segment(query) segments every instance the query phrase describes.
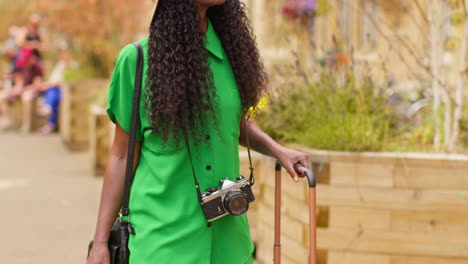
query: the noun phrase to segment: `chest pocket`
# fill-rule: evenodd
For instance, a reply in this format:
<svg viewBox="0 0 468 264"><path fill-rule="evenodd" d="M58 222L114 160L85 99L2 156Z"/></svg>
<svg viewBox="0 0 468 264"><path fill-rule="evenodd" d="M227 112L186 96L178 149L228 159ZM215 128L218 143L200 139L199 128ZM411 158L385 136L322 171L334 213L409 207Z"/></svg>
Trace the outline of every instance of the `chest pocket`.
<svg viewBox="0 0 468 264"><path fill-rule="evenodd" d="M186 142L182 141L177 145L173 139L170 139L166 142L164 142L161 135L153 133L149 130L145 130L144 135L144 146L149 149L153 152L157 154L161 154L172 153L178 152L185 148L185 143Z"/></svg>

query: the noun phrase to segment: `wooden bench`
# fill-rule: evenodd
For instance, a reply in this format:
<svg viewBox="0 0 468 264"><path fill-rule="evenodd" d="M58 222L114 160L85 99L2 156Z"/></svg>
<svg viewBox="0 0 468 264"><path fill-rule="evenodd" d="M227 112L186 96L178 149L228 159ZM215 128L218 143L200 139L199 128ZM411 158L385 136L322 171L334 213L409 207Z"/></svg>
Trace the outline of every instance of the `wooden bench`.
<svg viewBox="0 0 468 264"><path fill-rule="evenodd" d="M19 129L21 125L21 122L23 114L23 102L20 100L16 100L9 104L9 107L11 119L13 124L12 125L13 129ZM38 113L41 106L39 99L35 99L33 103L34 105L33 109L32 124L32 130L34 131L47 124L48 120L48 117L40 116L36 113Z"/></svg>

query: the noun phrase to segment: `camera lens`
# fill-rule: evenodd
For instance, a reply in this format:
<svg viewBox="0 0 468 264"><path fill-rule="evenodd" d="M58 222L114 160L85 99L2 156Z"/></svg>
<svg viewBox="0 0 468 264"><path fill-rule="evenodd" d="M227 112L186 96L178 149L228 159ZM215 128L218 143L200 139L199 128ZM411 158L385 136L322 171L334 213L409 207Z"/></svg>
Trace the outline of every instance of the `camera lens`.
<svg viewBox="0 0 468 264"><path fill-rule="evenodd" d="M238 216L246 213L249 207L249 204L247 200L245 195L241 192L237 191L232 191L225 195L223 204L225 209L232 215Z"/></svg>

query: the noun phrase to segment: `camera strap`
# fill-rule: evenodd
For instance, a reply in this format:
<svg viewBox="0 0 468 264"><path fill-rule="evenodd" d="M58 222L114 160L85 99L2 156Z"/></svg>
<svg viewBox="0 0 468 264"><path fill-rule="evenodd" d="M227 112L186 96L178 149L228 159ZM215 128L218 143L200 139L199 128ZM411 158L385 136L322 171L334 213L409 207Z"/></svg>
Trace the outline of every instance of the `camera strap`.
<svg viewBox="0 0 468 264"><path fill-rule="evenodd" d="M196 188L198 199L200 204L203 204L202 195L200 189L200 188L196 175L193 163L192 157L188 140L187 134L186 132L182 133L184 134L185 141L187 148L191 166L192 171Z"/></svg>
<svg viewBox="0 0 468 264"><path fill-rule="evenodd" d="M203 204L202 196L199 184L197 179L196 174L193 163L190 146L189 145L189 141L187 135L188 134L184 132L184 137L187 148L191 166L191 168L195 184L198 198L200 204ZM248 118L246 117L244 120L244 124L246 139L247 150L248 154L249 164L250 175L249 180L251 186L255 183L254 173L254 169L252 165L251 153L250 148L250 144L247 125Z"/></svg>

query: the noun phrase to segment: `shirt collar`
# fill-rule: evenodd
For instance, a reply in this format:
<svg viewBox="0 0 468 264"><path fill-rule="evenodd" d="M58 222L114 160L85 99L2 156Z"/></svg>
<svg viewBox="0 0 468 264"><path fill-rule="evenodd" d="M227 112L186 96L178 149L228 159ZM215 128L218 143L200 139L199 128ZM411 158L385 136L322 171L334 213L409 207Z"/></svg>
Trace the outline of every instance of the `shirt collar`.
<svg viewBox="0 0 468 264"><path fill-rule="evenodd" d="M211 23L210 19L208 19L208 26L206 32L206 49L212 53L213 55L222 60L223 58L223 48L221 42L216 33Z"/></svg>

